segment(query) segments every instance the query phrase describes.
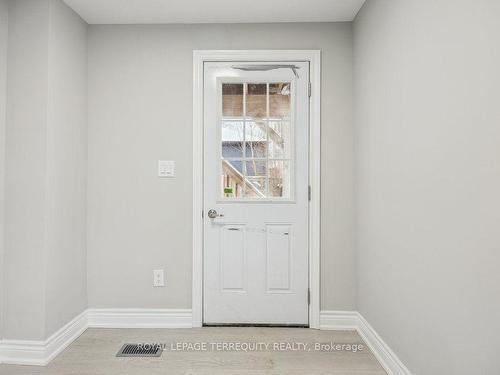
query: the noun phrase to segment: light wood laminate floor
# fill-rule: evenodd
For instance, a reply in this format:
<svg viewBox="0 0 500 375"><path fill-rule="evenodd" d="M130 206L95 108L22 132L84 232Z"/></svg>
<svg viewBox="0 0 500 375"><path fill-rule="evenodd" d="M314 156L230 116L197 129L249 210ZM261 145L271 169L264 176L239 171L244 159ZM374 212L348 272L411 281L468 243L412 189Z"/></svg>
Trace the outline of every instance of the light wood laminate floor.
<svg viewBox="0 0 500 375"><path fill-rule="evenodd" d="M366 346L359 352L339 351L328 352L314 350L314 344L334 342L340 344L364 343L355 331L324 331L296 328L218 328L179 329L89 329L84 333L46 367L0 365L0 375L33 375L37 374L58 375L178 375L209 375L213 374L230 375L282 375L311 375L330 374L385 375L386 373ZM205 351L171 351L171 344L184 342L199 343L233 342L248 343L270 343L271 347L276 343L306 343L311 350L289 351L274 350L249 352ZM123 343L156 342L168 345L160 358L117 358L115 355Z"/></svg>

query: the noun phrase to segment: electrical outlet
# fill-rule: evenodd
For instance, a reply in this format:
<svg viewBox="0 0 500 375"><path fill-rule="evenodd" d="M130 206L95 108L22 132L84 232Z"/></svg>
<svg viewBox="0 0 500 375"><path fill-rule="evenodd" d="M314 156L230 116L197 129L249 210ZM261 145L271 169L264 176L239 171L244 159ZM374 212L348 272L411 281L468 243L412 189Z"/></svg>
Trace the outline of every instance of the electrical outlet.
<svg viewBox="0 0 500 375"><path fill-rule="evenodd" d="M162 269L158 270L153 270L153 286L156 287L163 287L165 286L164 277L164 270Z"/></svg>

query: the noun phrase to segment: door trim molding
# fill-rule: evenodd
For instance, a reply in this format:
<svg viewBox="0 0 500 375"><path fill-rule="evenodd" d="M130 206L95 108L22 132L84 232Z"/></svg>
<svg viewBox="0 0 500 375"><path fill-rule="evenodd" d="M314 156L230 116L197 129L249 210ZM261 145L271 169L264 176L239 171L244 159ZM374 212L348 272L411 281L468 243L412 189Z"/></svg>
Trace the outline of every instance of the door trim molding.
<svg viewBox="0 0 500 375"><path fill-rule="evenodd" d="M308 61L310 65L310 81L312 86L310 100L309 123L310 132L309 149L309 183L311 187L311 199L309 205L309 287L310 291L309 320L310 328L320 329L320 187L321 171L320 157L321 153L320 130L321 60L321 52L317 50L194 50L193 55L193 219L192 225L193 233L192 244L193 248L192 289L192 327L201 327L203 322L202 318L203 310L203 249L204 221L202 216L203 204L203 109L204 63L218 61Z"/></svg>

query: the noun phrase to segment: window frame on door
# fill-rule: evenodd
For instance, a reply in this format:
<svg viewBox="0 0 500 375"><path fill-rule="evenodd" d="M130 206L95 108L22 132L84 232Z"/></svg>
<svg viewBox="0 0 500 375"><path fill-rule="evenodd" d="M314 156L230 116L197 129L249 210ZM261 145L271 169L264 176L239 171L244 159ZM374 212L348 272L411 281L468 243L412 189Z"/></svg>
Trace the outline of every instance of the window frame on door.
<svg viewBox="0 0 500 375"><path fill-rule="evenodd" d="M310 328L320 329L320 199L320 157L321 153L320 130L321 68L321 52L317 50L194 50L193 55L193 222L193 258L192 281L192 327L201 327L203 320L203 247L204 237L203 198L204 180L203 175L204 155L203 150L204 138L203 129L204 119L203 106L204 84L204 62L297 62L301 61L309 62L310 70L309 153L309 181L310 191L309 214L309 291L310 295L309 312L309 324Z"/></svg>
<svg viewBox="0 0 500 375"><path fill-rule="evenodd" d="M295 138L295 109L296 94L295 90L296 84L296 80L291 80L289 83L291 87L290 107L291 111L290 116L288 120L290 129L290 138L289 140L291 149L288 158L269 158L268 141L269 130L267 128L266 141L266 158L261 158L260 161L265 161L268 169L268 163L274 161L282 161L288 163L290 172L288 185L289 193L289 197L269 197L267 193L265 197L259 198L231 198L219 197L217 201L219 203L284 203L291 203L295 202L295 192L296 186L294 166L296 161ZM257 79L242 79L233 77L217 78L217 92L218 100L222 100L222 85L228 83L240 83L244 85L255 83L264 83ZM219 154L222 159L222 127L220 127L217 136L219 144ZM245 163L249 160L257 160L260 158L248 158L246 155L247 151L245 147L242 153L242 162ZM266 80L267 85L284 82L278 78L277 80ZM222 123L223 119L222 108L221 104L218 113L219 122ZM251 121L244 113L243 124L245 128L245 123ZM268 170L266 170L266 181L269 181L268 174ZM269 92L266 96L266 100L269 101ZM218 186L219 192L223 186ZM223 168L219 164L219 169ZM244 93L243 98L246 98Z"/></svg>

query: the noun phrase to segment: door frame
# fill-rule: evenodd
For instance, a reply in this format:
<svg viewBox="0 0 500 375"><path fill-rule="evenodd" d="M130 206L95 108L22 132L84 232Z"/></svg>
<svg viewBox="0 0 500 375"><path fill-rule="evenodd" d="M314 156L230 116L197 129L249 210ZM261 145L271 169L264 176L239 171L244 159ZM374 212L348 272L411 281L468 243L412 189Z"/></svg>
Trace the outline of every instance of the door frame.
<svg viewBox="0 0 500 375"><path fill-rule="evenodd" d="M193 248L192 289L192 327L201 327L203 323L203 266L204 220L203 216L204 200L204 110L203 106L204 96L204 62L259 61L266 62L303 61L310 62L310 78L309 143L309 183L311 191L311 198L309 204L309 252L308 256L309 288L310 297L309 304L309 327L319 329L320 307L320 237L321 219L320 215L321 151L320 125L321 121L320 113L321 96L321 50L194 50L193 55L193 208L193 233L192 244Z"/></svg>

